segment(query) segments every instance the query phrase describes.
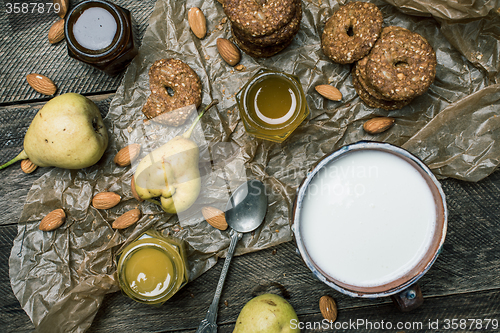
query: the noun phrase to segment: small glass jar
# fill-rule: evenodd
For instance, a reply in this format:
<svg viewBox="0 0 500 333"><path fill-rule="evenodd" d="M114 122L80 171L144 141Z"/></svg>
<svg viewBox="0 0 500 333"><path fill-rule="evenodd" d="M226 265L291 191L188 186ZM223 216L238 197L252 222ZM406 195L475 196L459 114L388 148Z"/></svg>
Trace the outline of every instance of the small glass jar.
<svg viewBox="0 0 500 333"><path fill-rule="evenodd" d="M177 239L170 237L165 237L153 230L149 230L143 234L125 248L120 257L117 270L119 283L122 290L126 295L138 302L149 304L162 304L170 298L188 282L188 269L186 256L183 242Z"/></svg>
<svg viewBox="0 0 500 333"><path fill-rule="evenodd" d="M69 56L101 70L110 75L115 75L122 71L132 60L138 52L137 42L134 37L132 25L132 18L130 12L126 9L104 0L91 0L82 2L72 9L68 15L65 24L65 34L67 42L67 47Z"/></svg>
<svg viewBox="0 0 500 333"><path fill-rule="evenodd" d="M310 113L300 81L296 76L277 71L261 69L246 83L236 96L240 114L247 133L256 137L280 143L284 141L307 117Z"/></svg>

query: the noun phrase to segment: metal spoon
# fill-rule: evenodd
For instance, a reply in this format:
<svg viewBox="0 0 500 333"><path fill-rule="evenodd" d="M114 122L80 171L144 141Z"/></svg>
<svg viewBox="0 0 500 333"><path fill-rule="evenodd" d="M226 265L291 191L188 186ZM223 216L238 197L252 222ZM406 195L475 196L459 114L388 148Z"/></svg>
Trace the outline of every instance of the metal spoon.
<svg viewBox="0 0 500 333"><path fill-rule="evenodd" d="M231 241L219 280L214 298L205 317L198 328L197 333L217 333L217 326L216 322L218 306L223 286L231 259L232 259L237 242L243 235L242 233L250 232L258 228L263 222L267 209L267 199L264 184L257 180L250 180L238 187L229 200L226 206L225 218L228 224L232 229L230 233Z"/></svg>

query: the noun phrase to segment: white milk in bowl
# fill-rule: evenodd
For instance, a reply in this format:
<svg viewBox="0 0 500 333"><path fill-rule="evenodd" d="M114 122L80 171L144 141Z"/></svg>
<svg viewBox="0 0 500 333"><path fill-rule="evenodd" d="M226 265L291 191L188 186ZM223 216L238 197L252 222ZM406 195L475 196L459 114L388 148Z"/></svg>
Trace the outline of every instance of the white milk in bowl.
<svg viewBox="0 0 500 333"><path fill-rule="evenodd" d="M361 288L383 286L401 278L421 262L430 248L436 228L436 203L428 184L419 171L406 160L392 153L378 150L354 150L343 155L339 158L331 161L316 174L307 187L302 203L300 215L300 232L303 244L311 261L326 275L344 284Z"/></svg>

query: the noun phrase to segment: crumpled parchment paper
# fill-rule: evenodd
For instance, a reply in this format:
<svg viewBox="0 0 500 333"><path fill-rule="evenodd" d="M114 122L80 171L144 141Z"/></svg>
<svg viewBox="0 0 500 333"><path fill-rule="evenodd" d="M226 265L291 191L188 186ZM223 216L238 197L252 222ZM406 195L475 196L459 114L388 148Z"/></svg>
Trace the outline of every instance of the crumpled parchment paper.
<svg viewBox="0 0 500 333"><path fill-rule="evenodd" d="M442 19L450 21L454 21L479 18L487 16L489 12L497 10L500 8L500 1L496 0L474 0L466 2L465 1L445 0L387 0L385 1L399 8L402 12L413 15L428 16L432 16L438 19Z"/></svg>
<svg viewBox="0 0 500 333"><path fill-rule="evenodd" d="M344 145L361 140L385 141L404 147L423 159L438 176L476 181L489 175L499 164L500 113L499 54L499 19L494 2L475 2L473 7L445 0L436 5L434 0L398 1L394 4L413 14L434 15L440 20L408 15L386 2L374 1L382 10L385 24L406 27L423 35L436 50L438 62L436 80L427 92L403 109L389 112L364 106L353 89L349 65L333 64L321 51L320 38L325 22L340 5L335 1L303 1L304 12L299 33L287 49L270 59L255 59L243 54L241 64L246 68L240 72L226 64L217 53L216 38L230 37L229 23L223 21L224 15L221 5L215 1L192 1L158 0L138 55L127 70L105 120L111 138L109 147L102 160L93 167L75 171L52 169L33 184L27 198L10 258L10 275L13 291L39 332L83 332L89 327L106 293L119 290L115 276L117 254L126 244L151 227L187 241L191 280L213 266L229 245L228 231L221 232L207 225L196 208L210 203L223 208L229 188L233 189L247 178L261 179L266 185L269 206L265 222L254 234L246 234L236 250L238 254L257 250L291 240L291 232L288 223L295 191L310 167L322 157ZM129 190L133 168L119 168L111 161L118 150L130 143L143 143L143 155L184 131L186 127L163 129L144 123L141 109L149 94L148 69L155 60L169 57L178 58L189 64L201 78L203 87L202 106L217 98L221 102L203 117L201 125L193 137L200 145L203 191L194 208L180 217L163 213L159 208L149 203L139 204L144 216L136 225L122 231L113 230L110 225L117 216L138 205ZM234 97L242 85L262 67L279 70L299 76L312 114L283 144L277 144L252 138L246 134L240 120ZM199 6L207 18L209 34L199 41L190 31L186 17L188 8ZM396 117L396 124L391 130L376 136L369 136L362 129L362 124L373 116ZM49 211L63 207L68 217L65 224L54 232L38 231L38 223ZM122 202L111 210L99 211L90 206L93 195L104 190L114 191L122 196ZM314 86L328 83L338 87L344 96L341 102L328 101L314 91Z"/></svg>

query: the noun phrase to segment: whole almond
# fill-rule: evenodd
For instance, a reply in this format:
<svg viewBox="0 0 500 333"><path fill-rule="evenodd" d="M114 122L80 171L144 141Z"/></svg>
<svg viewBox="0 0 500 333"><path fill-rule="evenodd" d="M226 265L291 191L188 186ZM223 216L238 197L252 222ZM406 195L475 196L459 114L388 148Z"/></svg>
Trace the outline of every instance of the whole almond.
<svg viewBox="0 0 500 333"><path fill-rule="evenodd" d="M217 41L217 47L218 51L221 56L229 65L234 66L240 61L241 57L240 51L239 50L232 42L227 39L222 38L218 38Z"/></svg>
<svg viewBox="0 0 500 333"><path fill-rule="evenodd" d="M111 208L115 206L119 203L121 199L120 195L117 194L113 192L100 192L93 197L92 201L92 205L97 209L107 209Z"/></svg>
<svg viewBox="0 0 500 333"><path fill-rule="evenodd" d="M226 221L224 212L214 207L207 206L202 208L202 214L207 222L214 227L220 230L225 230L229 227Z"/></svg>
<svg viewBox="0 0 500 333"><path fill-rule="evenodd" d="M30 159L26 159L21 161L21 168L24 173L28 174L34 172L38 166L31 162Z"/></svg>
<svg viewBox="0 0 500 333"><path fill-rule="evenodd" d="M326 98L330 100L336 101L340 101L342 98L342 93L336 88L330 85L319 85L315 87L315 90L321 95Z"/></svg>
<svg viewBox="0 0 500 333"><path fill-rule="evenodd" d="M131 191L134 198L140 202L145 201L141 198L140 198L136 190L135 184L135 180L134 176L132 176L131 181Z"/></svg>
<svg viewBox="0 0 500 333"><path fill-rule="evenodd" d="M132 144L123 148L115 155L114 159L114 163L120 166L127 166L131 164L139 155L141 150L141 145L139 144Z"/></svg>
<svg viewBox="0 0 500 333"><path fill-rule="evenodd" d="M51 44L55 44L61 41L65 38L64 29L64 19L60 19L53 24L49 30L48 35L48 39Z"/></svg>
<svg viewBox="0 0 500 333"><path fill-rule="evenodd" d="M55 94L57 90L56 86L52 80L45 76L40 74L33 73L28 75L27 74L26 79L29 85L38 92L43 94L46 95L51 95Z"/></svg>
<svg viewBox="0 0 500 333"><path fill-rule="evenodd" d="M330 296L325 295L320 298L319 304L320 310L324 318L330 322L334 322L337 318L337 307L335 302L333 298Z"/></svg>
<svg viewBox="0 0 500 333"><path fill-rule="evenodd" d="M123 229L128 227L135 223L139 220L141 215L141 211L140 210L136 208L128 211L120 216L113 222L112 227L112 228L117 229Z"/></svg>
<svg viewBox="0 0 500 333"><path fill-rule="evenodd" d="M203 13L200 9L196 7L192 7L188 12L188 22L192 31L199 39L203 39L205 37L207 30L206 23L206 19Z"/></svg>
<svg viewBox="0 0 500 333"><path fill-rule="evenodd" d="M40 230L45 231L50 231L54 230L59 227L64 223L66 217L65 213L63 209L57 209L52 211L43 218L40 223L39 228Z"/></svg>
<svg viewBox="0 0 500 333"><path fill-rule="evenodd" d="M372 134L376 134L381 133L387 130L393 126L395 121L395 119L394 118L386 117L378 117L370 119L363 124L363 128L367 133Z"/></svg>
<svg viewBox="0 0 500 333"><path fill-rule="evenodd" d="M69 6L69 0L53 0L54 5L57 4L59 4L59 12L57 13L59 17L64 18L68 10ZM55 8L54 9L55 11Z"/></svg>

